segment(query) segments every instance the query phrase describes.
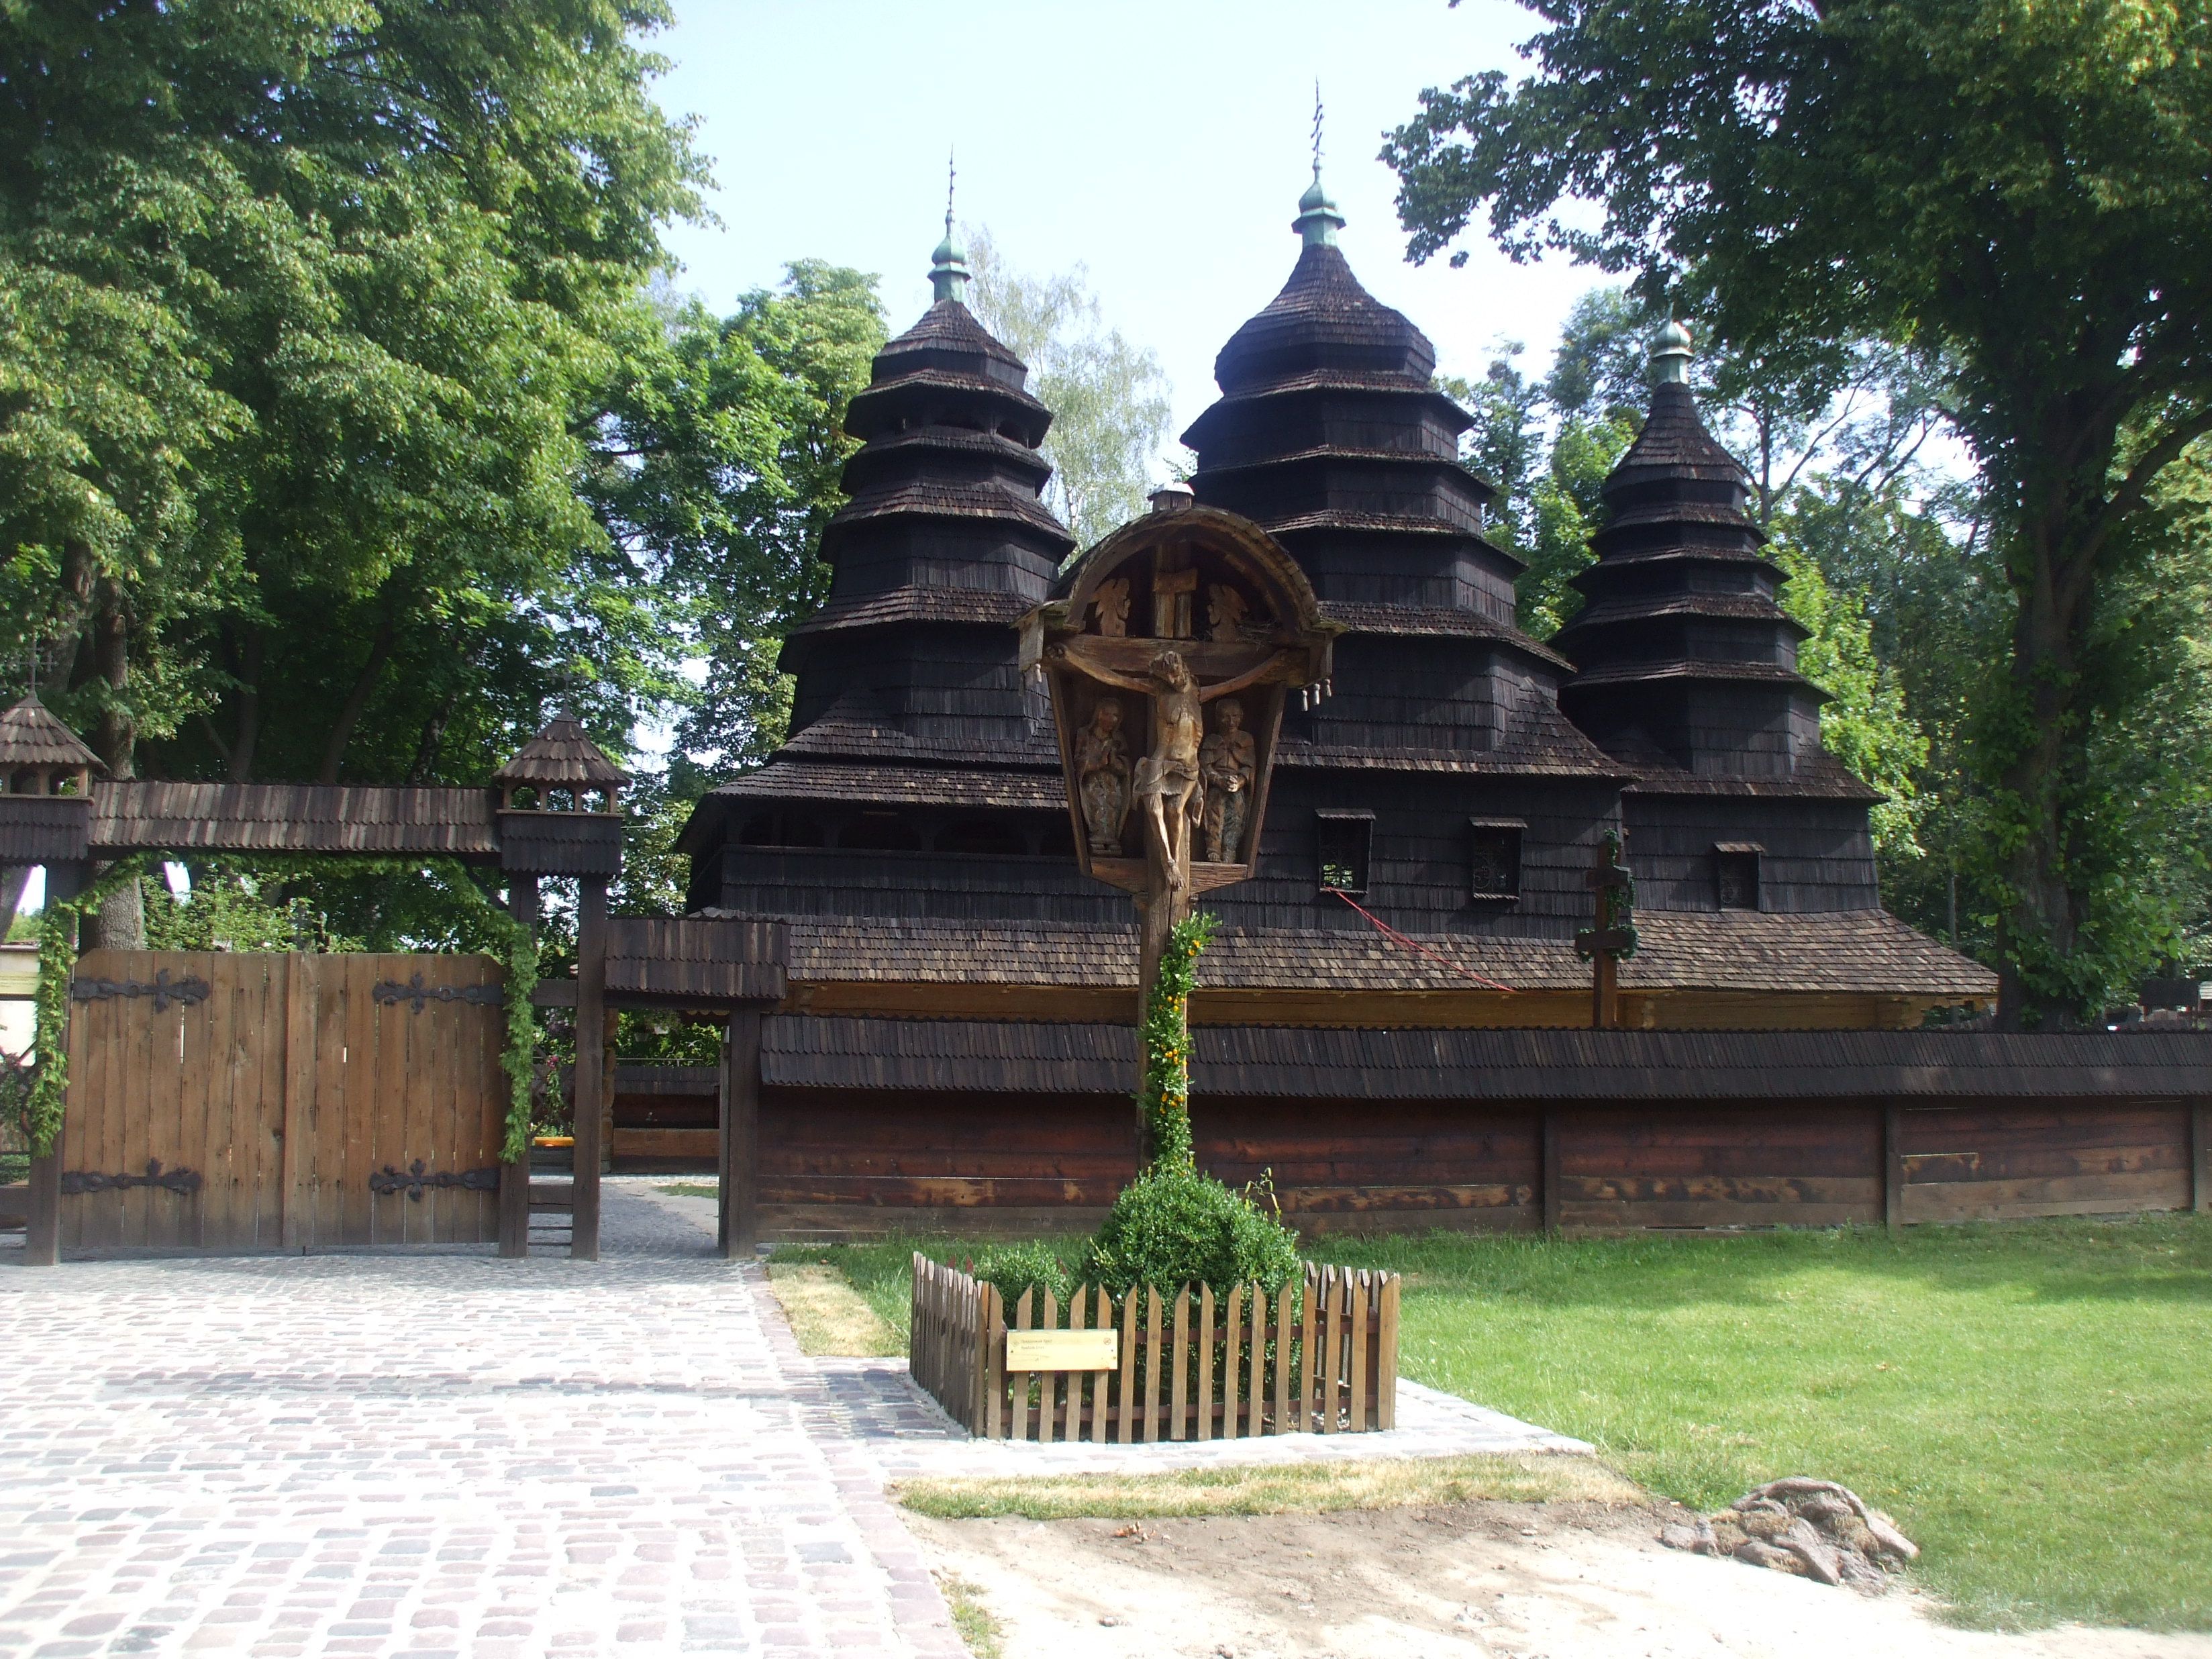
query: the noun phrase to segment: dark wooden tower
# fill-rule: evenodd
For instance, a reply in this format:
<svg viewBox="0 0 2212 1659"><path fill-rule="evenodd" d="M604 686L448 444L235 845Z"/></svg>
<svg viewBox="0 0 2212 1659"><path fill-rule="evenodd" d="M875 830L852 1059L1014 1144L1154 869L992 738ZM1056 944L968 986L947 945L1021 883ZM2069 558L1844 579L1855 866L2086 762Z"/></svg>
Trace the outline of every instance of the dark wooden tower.
<svg viewBox="0 0 2212 1659"><path fill-rule="evenodd" d="M969 275L949 223L932 273L937 299L922 318L877 355L868 386L851 401L846 428L863 442L842 474L849 501L825 529L821 552L834 573L825 607L789 635L778 665L796 677L791 737L771 765L710 796L684 842L695 856L694 903L779 905L790 886L810 886L823 878L773 849L835 848L872 852L1030 856L1070 852L1043 697L1018 674L1015 621L1044 599L1073 540L1038 498L1051 470L1037 453L1051 414L1025 390L1025 366L978 323L963 301Z"/></svg>
<svg viewBox="0 0 2212 1659"><path fill-rule="evenodd" d="M1644 901L1664 908L1826 911L1875 908L1878 902L1865 808L1880 797L1822 749L1819 712L1827 696L1797 670L1797 645L1807 631L1784 613L1777 595L1785 574L1765 553L1765 537L1748 516L1749 478L1703 425L1688 382L1689 334L1669 322L1654 342L1655 387L1646 425L1602 486L1607 516L1591 542L1597 559L1573 579L1588 603L1552 641L1577 667L1559 701L1578 726L1636 776L1623 801L1632 863L1645 883Z"/></svg>
<svg viewBox="0 0 2212 1659"><path fill-rule="evenodd" d="M1310 710L1294 707L1285 725L1279 791L1260 881L1223 908L1265 900L1267 926L1365 927L1331 886L1416 929L1565 934L1586 913L1589 847L1612 813L1620 769L1571 726L1557 704L1567 663L1516 628L1515 580L1524 562L1485 537L1485 511L1495 491L1458 463L1459 439L1473 418L1433 386L1434 349L1419 328L1362 288L1337 241L1342 220L1316 172L1293 226L1304 245L1283 290L1233 335L1215 362L1222 396L1183 435L1200 460L1190 483L1200 501L1252 517L1301 563L1330 618L1341 624L1332 694Z"/></svg>

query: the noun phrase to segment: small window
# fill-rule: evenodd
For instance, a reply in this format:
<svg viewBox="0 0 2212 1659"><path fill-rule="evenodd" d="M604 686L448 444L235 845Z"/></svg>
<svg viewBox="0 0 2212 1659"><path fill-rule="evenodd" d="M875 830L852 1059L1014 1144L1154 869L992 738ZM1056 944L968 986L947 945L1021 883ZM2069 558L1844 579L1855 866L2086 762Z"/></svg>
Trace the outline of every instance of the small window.
<svg viewBox="0 0 2212 1659"><path fill-rule="evenodd" d="M1028 845L1016 829L1003 822L979 819L957 822L939 833L935 845L939 852L989 856L1018 856L1028 854Z"/></svg>
<svg viewBox="0 0 2212 1659"><path fill-rule="evenodd" d="M1323 891L1336 891L1356 896L1368 892L1370 856L1374 815L1365 812L1322 812L1317 814L1318 886Z"/></svg>
<svg viewBox="0 0 2212 1659"><path fill-rule="evenodd" d="M1470 897L1480 900L1516 900L1520 891L1522 842L1525 824L1517 820L1471 820Z"/></svg>
<svg viewBox="0 0 2212 1659"><path fill-rule="evenodd" d="M893 811L865 811L845 826L839 837L839 847L849 850L889 851L920 851L922 841L917 830Z"/></svg>
<svg viewBox="0 0 2212 1659"><path fill-rule="evenodd" d="M1755 910L1760 908L1761 847L1747 843L1717 843L1714 851L1717 895L1719 908Z"/></svg>

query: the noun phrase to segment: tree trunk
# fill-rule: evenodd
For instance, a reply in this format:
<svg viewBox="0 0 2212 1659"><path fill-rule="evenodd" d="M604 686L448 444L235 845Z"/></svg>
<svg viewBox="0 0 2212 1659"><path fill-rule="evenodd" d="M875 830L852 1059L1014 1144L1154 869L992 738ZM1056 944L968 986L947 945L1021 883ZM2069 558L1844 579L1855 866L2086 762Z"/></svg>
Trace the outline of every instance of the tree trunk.
<svg viewBox="0 0 2212 1659"><path fill-rule="evenodd" d="M245 782L252 778L261 722L260 677L264 651L263 637L258 628L248 628L233 651L234 672L238 683L238 705L235 733L230 750L228 774L230 781Z"/></svg>
<svg viewBox="0 0 2212 1659"><path fill-rule="evenodd" d="M127 596L118 578L102 575L94 586L91 623L92 669L105 688L104 704L89 745L99 754L111 777L118 781L134 778L137 721L130 701L130 651L131 620ZM95 945L106 949L140 950L145 945L143 898L137 881L132 880L114 890L101 902L93 926Z"/></svg>
<svg viewBox="0 0 2212 1659"><path fill-rule="evenodd" d="M2078 708L2081 634L2094 605L2094 583L2081 578L2085 564L2096 557L2086 523L2101 504L2103 466L2097 467L2097 485L2067 490L2063 506L2021 526L2021 549L2009 562L2017 605L2009 671L2013 725L1998 781L2016 814L2001 871L2009 892L1999 915L1996 941L2000 960L1998 1028L2010 1031L2057 1024L2074 1013L2072 995L2053 970L2074 956L2079 945L2082 905L2069 883L2063 783L2080 740Z"/></svg>
<svg viewBox="0 0 2212 1659"><path fill-rule="evenodd" d="M383 611L368 656L340 709L325 750L319 774L319 783L336 784L346 748L395 645L398 625L387 604Z"/></svg>

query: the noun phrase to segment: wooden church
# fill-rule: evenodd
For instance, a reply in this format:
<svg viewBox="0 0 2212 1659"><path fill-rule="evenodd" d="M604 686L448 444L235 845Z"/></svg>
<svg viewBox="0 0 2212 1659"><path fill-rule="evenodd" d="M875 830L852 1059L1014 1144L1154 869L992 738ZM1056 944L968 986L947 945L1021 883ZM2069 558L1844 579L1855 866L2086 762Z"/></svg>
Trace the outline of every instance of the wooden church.
<svg viewBox="0 0 2212 1659"><path fill-rule="evenodd" d="M1572 939L1590 921L1589 867L1607 830L1624 834L1642 947L1621 969L1623 1024L1642 1029L1917 1027L1925 1012L1988 999L1992 976L1881 909L1867 813L1878 796L1820 747L1818 690L1796 669L1799 629L1776 602L1781 575L1746 514L1747 477L1702 426L1686 380L1688 336L1674 327L1657 343L1650 417L1604 487L1608 513L1579 585L1588 603L1555 641L1540 644L1516 626L1516 557L1485 534L1492 491L1456 459L1470 416L1435 387L1431 343L1359 285L1337 242L1341 217L1316 179L1295 223L1304 243L1287 284L1219 352L1220 398L1190 427L1195 500L1254 520L1294 556L1340 633L1328 696L1291 701L1253 878L1206 896L1223 924L1193 1008L1204 1024L1394 1029L1587 1025L1589 973ZM1080 805L1069 803L1042 691L1018 672L1017 621L1050 596L1073 540L1039 501L1048 411L1024 391L1024 368L965 308L963 257L949 230L933 270L936 303L879 355L847 422L861 442L822 550L835 575L827 605L791 635L781 664L798 683L790 739L769 764L709 795L684 832L697 910L788 919L793 1007L812 1013L959 1020L1127 1021L1134 970L1128 898L1077 871Z"/></svg>

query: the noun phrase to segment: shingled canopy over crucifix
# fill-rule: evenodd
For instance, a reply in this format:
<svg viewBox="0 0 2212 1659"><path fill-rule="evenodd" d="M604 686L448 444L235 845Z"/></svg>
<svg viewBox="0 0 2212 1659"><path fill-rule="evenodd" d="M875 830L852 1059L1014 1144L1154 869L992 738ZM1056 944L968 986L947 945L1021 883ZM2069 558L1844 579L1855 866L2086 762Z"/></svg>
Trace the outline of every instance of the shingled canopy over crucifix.
<svg viewBox="0 0 2212 1659"><path fill-rule="evenodd" d="M1293 686L1309 698L1325 690L1336 624L1322 617L1310 586L1292 558L1258 526L1234 514L1191 505L1188 492L1170 488L1155 497L1155 511L1103 539L1060 576L1054 599L1023 618L1023 666L1048 678L1080 866L1089 874L1133 893L1140 915L1140 1010L1170 933L1200 893L1245 878L1253 872L1285 699Z"/></svg>

